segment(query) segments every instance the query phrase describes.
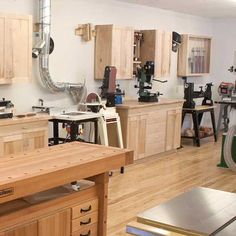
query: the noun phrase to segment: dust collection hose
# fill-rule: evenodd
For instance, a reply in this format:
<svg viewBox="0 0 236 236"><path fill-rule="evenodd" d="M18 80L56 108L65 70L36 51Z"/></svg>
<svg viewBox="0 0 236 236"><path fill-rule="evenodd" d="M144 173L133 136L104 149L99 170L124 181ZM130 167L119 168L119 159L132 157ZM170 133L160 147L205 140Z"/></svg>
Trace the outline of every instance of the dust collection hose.
<svg viewBox="0 0 236 236"><path fill-rule="evenodd" d="M226 163L230 169L236 172L236 164L234 160L233 161L232 152L232 146L234 137L236 134L236 125L231 127L230 127L226 136L224 144L224 158Z"/></svg>

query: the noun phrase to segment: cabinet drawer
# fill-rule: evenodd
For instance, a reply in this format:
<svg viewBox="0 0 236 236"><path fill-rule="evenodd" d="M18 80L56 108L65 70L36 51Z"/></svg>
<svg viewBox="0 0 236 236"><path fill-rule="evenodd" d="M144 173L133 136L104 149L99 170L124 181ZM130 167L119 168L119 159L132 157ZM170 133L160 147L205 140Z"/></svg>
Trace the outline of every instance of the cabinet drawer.
<svg viewBox="0 0 236 236"><path fill-rule="evenodd" d="M83 203L72 208L72 219L75 219L81 217L90 213L98 210L98 199L93 199L93 200Z"/></svg>
<svg viewBox="0 0 236 236"><path fill-rule="evenodd" d="M73 236L97 236L97 225L96 223L79 231L74 232L72 235Z"/></svg>
<svg viewBox="0 0 236 236"><path fill-rule="evenodd" d="M86 215L82 217L75 219L72 220L72 233L74 233L74 232L83 230L89 226L90 226L95 223L97 223L98 219L98 213L96 210L96 212L89 214Z"/></svg>

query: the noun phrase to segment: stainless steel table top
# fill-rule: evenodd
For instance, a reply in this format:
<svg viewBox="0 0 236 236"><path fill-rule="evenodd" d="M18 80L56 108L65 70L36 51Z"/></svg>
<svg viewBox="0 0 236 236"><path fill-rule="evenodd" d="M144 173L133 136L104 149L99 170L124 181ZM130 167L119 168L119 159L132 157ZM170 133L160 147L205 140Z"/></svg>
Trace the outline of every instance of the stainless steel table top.
<svg viewBox="0 0 236 236"><path fill-rule="evenodd" d="M233 219L236 215L236 194L212 189L204 188L198 187L200 188L195 188L190 191L183 194L169 201L151 209L144 212L138 215L138 222L166 229L173 229L178 232L192 232L201 235L215 235L218 230L228 222Z"/></svg>

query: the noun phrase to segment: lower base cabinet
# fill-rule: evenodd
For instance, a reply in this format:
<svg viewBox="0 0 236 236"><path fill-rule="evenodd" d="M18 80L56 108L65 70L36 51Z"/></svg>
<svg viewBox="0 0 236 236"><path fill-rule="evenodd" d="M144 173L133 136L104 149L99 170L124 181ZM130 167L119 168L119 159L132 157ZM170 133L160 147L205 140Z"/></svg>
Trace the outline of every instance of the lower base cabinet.
<svg viewBox="0 0 236 236"><path fill-rule="evenodd" d="M0 234L0 236L37 236L38 234L38 224L35 220L35 222L33 222L29 224L24 225L12 230L5 232L7 233Z"/></svg>
<svg viewBox="0 0 236 236"><path fill-rule="evenodd" d="M181 139L181 129L182 109L183 101L173 100L169 101L164 99L160 102L156 103L139 103L135 101L131 101L118 106L116 108L121 120L122 132L125 149L126 148L134 150L134 158L135 160L154 155L179 148Z"/></svg>
<svg viewBox="0 0 236 236"><path fill-rule="evenodd" d="M97 196L93 196L97 189L94 186L89 189L81 190L81 194L85 194L86 200L82 195L82 201L80 201L80 193L73 193L75 196L75 200L72 201L71 196L67 196L63 197L40 203L34 202L33 205L27 205L22 209L16 212L12 219L14 221L11 223L21 225L19 226L11 226L10 222L5 230L0 227L0 236L98 236L98 213L99 201ZM32 217L28 216L33 220L31 223L30 219L26 220L27 222L22 223L18 216L23 215L33 212ZM15 202L13 200L12 205L18 209L20 205L23 205L19 201ZM65 203L69 198L72 203L66 207L62 208ZM1 224L1 220L4 220L4 213L2 217L2 212L0 212L0 226ZM47 210L46 205L54 208L54 211ZM90 198L89 193L93 193ZM78 202L74 201L78 199ZM5 205L3 208L7 208ZM63 196L65 193L63 191Z"/></svg>

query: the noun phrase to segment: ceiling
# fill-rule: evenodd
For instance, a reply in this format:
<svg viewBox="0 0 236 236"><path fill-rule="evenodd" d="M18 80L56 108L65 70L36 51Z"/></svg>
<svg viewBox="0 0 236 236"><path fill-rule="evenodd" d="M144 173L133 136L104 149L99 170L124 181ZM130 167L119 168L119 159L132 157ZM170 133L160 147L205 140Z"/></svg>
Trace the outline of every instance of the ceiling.
<svg viewBox="0 0 236 236"><path fill-rule="evenodd" d="M137 4L164 9L173 11L183 13L205 17L212 18L229 18L236 17L236 0L117 0L124 2Z"/></svg>

